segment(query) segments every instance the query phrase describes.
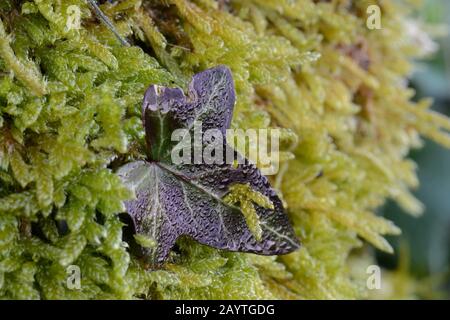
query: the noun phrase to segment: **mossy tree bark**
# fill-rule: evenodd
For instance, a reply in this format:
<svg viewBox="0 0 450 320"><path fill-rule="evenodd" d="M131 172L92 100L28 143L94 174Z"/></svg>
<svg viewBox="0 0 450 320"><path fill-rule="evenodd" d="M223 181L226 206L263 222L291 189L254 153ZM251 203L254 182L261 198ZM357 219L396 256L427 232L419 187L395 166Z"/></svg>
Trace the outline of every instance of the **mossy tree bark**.
<svg viewBox="0 0 450 320"><path fill-rule="evenodd" d="M418 185L414 163L405 157L411 148L420 146L420 134L450 147L450 121L428 110L429 101L414 102L405 80L411 70L410 60L421 53L414 34L409 34L406 24L409 7L398 1L367 1L257 0L246 1L180 0L129 0L106 2L99 6L131 46L124 46L106 26L100 23L85 0L5 0L0 5L0 295L6 298L32 299L119 298L357 298L366 296L365 282L351 266L371 263L370 255L354 252L366 242L382 250L393 251L382 235L399 233L398 228L373 212L388 198L394 199L410 213L419 214L423 208L408 191ZM256 128L279 127L284 130L280 172L272 181L283 198L296 232L303 244L302 249L287 256L265 257L214 250L183 238L168 263L158 270L147 268L128 252L119 215L123 210L123 202L131 196L115 174L116 167L142 155L143 130L140 120L140 107L145 89L151 84L184 87L194 73L220 64L230 66L236 83L237 101L233 122L235 128ZM366 8L375 3L382 8L382 30L369 30L366 26ZM79 265L82 275L81 290L71 290L66 285L68 265Z"/></svg>

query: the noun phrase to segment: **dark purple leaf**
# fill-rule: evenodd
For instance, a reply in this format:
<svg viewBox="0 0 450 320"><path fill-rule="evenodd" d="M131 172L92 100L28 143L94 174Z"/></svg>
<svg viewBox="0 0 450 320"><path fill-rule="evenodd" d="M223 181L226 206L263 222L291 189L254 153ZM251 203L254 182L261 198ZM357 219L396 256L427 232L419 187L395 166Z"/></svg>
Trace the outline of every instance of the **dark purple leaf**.
<svg viewBox="0 0 450 320"><path fill-rule="evenodd" d="M240 165L220 164L188 164L176 165L171 162L171 151L178 142L170 141L174 129L186 128L193 134L194 122L202 122L202 135L208 129L217 129L224 134L230 125L235 99L235 91L232 77L228 67L220 66L197 74L193 78L186 97L181 89L152 86L146 92L143 105L143 120L146 133L147 151L147 161L138 161L126 164L117 172L126 185L135 191L136 199L126 202L126 209L131 218L134 231L155 240L156 244L154 248L142 248L143 252L152 262L161 263L166 259L177 238L183 235L189 236L201 243L220 249L248 252L266 255L286 254L297 249L299 245L284 210L281 202L267 180L254 165L244 158ZM262 231L262 238L258 240L250 231L240 209L224 202L223 198L234 184L248 184L254 190L269 198L273 205L273 210L255 205ZM229 147L224 139L223 148L233 153L237 157L241 156Z"/></svg>

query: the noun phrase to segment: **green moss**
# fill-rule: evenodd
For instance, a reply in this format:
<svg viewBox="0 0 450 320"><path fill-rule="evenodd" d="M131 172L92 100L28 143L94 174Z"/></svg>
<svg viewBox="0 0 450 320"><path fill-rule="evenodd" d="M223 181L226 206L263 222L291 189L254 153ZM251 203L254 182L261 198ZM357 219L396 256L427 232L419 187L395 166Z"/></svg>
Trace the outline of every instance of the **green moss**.
<svg viewBox="0 0 450 320"><path fill-rule="evenodd" d="M413 92L405 86L405 79L411 70L410 60L419 53L412 37L405 36L407 7L400 1L352 1L264 0L218 2L211 0L188 0L152 1L126 0L100 5L119 31L133 45L124 47L111 32L94 17L87 2L80 0L5 0L0 6L0 295L5 298L44 299L108 298L358 298L367 295L362 281L354 276L349 257L365 240L381 250L392 251L382 235L399 233L398 228L373 212L388 198L394 199L410 213L419 214L423 208L408 191L418 183L413 162L405 157L411 148L420 146L420 134L450 147L450 121L428 110L429 102L412 103ZM300 251L281 257L266 257L218 251L182 238L166 265L156 271L129 254L118 214L123 211L123 201L132 196L114 173L115 168L129 159L142 157L143 130L140 124L140 106L145 88L152 84L184 86L192 74L220 63L231 67L236 84L237 102L233 124L237 128L283 127L284 146L280 172L272 181L283 198L297 234L304 244ZM365 26L365 8L376 2L383 8L383 29L370 31ZM68 290L66 267L72 263L81 267L82 283L80 290ZM76 20L79 11L81 24L67 22ZM66 224L67 232L61 232L61 226Z"/></svg>

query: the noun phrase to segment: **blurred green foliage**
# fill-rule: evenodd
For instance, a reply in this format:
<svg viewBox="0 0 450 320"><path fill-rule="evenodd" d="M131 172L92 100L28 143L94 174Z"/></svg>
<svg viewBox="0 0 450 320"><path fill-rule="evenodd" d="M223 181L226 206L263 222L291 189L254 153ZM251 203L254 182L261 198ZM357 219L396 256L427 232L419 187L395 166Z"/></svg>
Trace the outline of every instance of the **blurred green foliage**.
<svg viewBox="0 0 450 320"><path fill-rule="evenodd" d="M450 160L450 151L442 148L426 138L424 148L412 152L411 156L418 164L418 174L421 185L415 193L416 197L424 203L426 210L423 216L416 218L403 214L401 209L391 202L383 209L387 218L394 221L402 230L404 235L400 238L394 237L389 239L397 251L394 256L381 253L377 256L383 265L389 268L396 268L401 254L400 246L405 243L409 250L410 272L420 278L440 277L447 283L447 290L450 295L450 202L450 172L449 168ZM430 32L435 34L439 50L427 60L418 63L418 67L411 80L411 84L417 92L417 100L426 97L433 97L434 101L433 109L450 116L450 1L444 0L427 0L422 10L418 13L421 19L428 27Z"/></svg>

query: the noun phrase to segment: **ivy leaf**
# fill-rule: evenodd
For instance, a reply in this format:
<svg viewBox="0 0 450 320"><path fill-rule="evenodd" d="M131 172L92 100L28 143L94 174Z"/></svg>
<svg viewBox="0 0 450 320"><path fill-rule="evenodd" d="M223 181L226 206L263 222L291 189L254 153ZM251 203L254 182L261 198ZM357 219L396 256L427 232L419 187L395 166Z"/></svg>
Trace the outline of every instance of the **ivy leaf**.
<svg viewBox="0 0 450 320"><path fill-rule="evenodd" d="M125 202L126 209L134 232L149 239L146 243L154 243L154 246L140 247L141 252L154 263L161 263L166 259L177 238L183 235L189 236L201 243L212 247L234 251L250 252L265 255L274 255L290 253L300 247L280 200L266 178L254 165L240 155L226 143L226 130L230 125L235 99L234 85L230 70L223 65L194 75L190 84L187 97L180 88L150 86L145 95L142 112L147 144L147 160L128 163L119 169L118 174L126 185L135 192L135 199ZM208 164L204 161L199 163L195 159L195 152L203 148L207 129L215 129L223 135L223 140L218 142L224 150L223 157L229 152L240 161L229 164L225 161ZM243 199L248 207L249 200L242 197L228 197L236 185L249 186L253 193L259 193L264 200L254 201L253 218L246 220L259 222L258 227L249 228L242 210L223 198ZM192 163L174 164L172 154L178 142L172 140L172 133L177 129L187 129ZM197 123L201 123L200 135L203 139L202 145L195 144L195 131ZM255 235L251 229L259 230L259 234ZM264 205L268 200L271 205Z"/></svg>

